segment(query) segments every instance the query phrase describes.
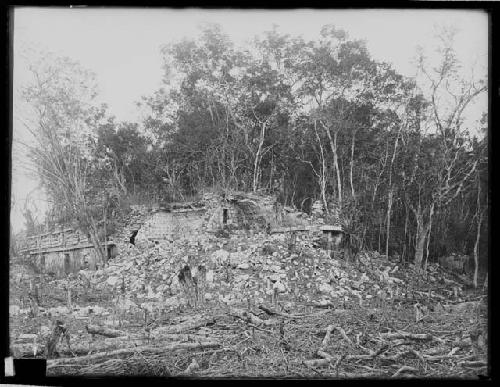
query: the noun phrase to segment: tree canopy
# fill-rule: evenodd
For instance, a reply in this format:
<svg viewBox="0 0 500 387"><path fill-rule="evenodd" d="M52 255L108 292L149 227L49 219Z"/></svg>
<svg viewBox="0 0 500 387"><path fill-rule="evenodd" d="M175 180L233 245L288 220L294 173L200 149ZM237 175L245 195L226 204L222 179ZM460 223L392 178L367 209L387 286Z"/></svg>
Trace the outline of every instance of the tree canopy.
<svg viewBox="0 0 500 387"><path fill-rule="evenodd" d="M398 74L389 64L374 60L363 41L351 39L346 32L330 25L324 26L317 42L281 33L276 28L257 37L245 48L237 47L218 25L206 25L197 39L188 39L162 46L163 80L157 91L143 98L139 105L147 113L142 123L117 122L93 102L95 91L93 75L69 59L43 59L32 66L36 82L25 90L24 97L35 109L39 118L34 129L40 141L32 156L38 166L44 187L73 215L76 207L83 208L96 219L98 212L113 207L113 198L147 198L152 201L175 201L212 189L262 190L276 195L283 204L307 211L316 200L320 200L331 221L340 222L357 233L367 247L412 260L419 265L453 251L468 254L479 251L479 256L486 260L487 228L484 209L488 206L488 169L487 138L479 139L471 136L464 120L467 109L477 96L486 91L486 80L470 80L458 75L459 63L454 53L452 35L442 35L438 45L441 61L437 66L430 66L422 52L418 58L418 68L423 84ZM482 128L487 132L487 118L485 114Z"/></svg>

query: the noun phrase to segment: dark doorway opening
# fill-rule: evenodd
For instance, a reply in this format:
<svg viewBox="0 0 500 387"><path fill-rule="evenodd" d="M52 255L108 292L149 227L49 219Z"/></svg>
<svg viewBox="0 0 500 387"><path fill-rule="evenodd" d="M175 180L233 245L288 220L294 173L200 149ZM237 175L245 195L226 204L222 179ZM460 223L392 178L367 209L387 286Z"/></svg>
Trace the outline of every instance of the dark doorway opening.
<svg viewBox="0 0 500 387"><path fill-rule="evenodd" d="M113 259L113 246L107 246L107 258L109 261L112 257Z"/></svg>
<svg viewBox="0 0 500 387"><path fill-rule="evenodd" d="M228 209L223 209L223 224L226 225L228 220Z"/></svg>
<svg viewBox="0 0 500 387"><path fill-rule="evenodd" d="M138 230L133 230L129 240L132 245L135 245L135 238L138 233Z"/></svg>

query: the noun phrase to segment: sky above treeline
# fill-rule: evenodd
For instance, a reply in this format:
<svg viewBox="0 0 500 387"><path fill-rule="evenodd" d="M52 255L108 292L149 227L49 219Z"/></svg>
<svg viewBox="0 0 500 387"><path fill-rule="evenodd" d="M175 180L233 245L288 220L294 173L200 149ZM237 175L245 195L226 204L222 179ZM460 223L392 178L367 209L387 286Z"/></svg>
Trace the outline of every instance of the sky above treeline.
<svg viewBox="0 0 500 387"><path fill-rule="evenodd" d="M422 46L431 58L436 28L453 27L457 29L456 42L457 55L466 68L475 68L478 73L485 73L488 65L488 15L482 11L460 10L285 10L219 10L187 9L183 10L127 8L95 8L19 7L14 10L14 90L18 89L26 78L26 73L19 56L19 48L26 44L78 60L82 66L96 73L100 92L99 100L109 105L109 112L120 121L139 121L140 115L135 103L143 96L149 95L160 87L162 74L160 48L162 44L178 41L184 37L193 38L199 35L201 23L218 23L236 45L242 45L255 36L278 25L278 31L294 35L301 35L307 40L318 40L321 27L329 23L345 30L352 39L365 39L369 51L374 59L390 63L396 71L411 78L416 71L414 60L417 46ZM13 174L13 193L15 200L11 221L14 230L19 230L24 222L19 208L30 193L36 191L37 182L14 167ZM473 121L480 117L480 113L486 110L488 98L484 97L471 112ZM33 200L37 200L37 193L32 193ZM14 139L17 130L14 124Z"/></svg>

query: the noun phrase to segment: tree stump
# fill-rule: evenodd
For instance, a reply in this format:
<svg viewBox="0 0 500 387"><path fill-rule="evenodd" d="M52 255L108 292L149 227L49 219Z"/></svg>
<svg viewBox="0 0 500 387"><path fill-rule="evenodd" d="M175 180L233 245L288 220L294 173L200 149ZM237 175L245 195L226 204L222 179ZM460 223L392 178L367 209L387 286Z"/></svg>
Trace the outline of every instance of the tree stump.
<svg viewBox="0 0 500 387"><path fill-rule="evenodd" d="M46 347L46 354L47 358L53 358L58 356L57 347L58 342L66 341L69 350L72 352L70 345L70 336L68 330L63 322L57 319L52 333L48 340Z"/></svg>
<svg viewBox="0 0 500 387"><path fill-rule="evenodd" d="M197 307L197 298L194 279L191 272L191 268L186 264L180 271L178 275L179 282L184 289L187 296L189 306L193 307Z"/></svg>
<svg viewBox="0 0 500 387"><path fill-rule="evenodd" d="M196 302L197 305L204 305L205 301L205 297L206 277L206 269L204 265L198 265L197 270L193 278Z"/></svg>
<svg viewBox="0 0 500 387"><path fill-rule="evenodd" d="M35 296L32 292L29 292L28 297L29 297L30 307L30 316L34 318L35 318L38 316L39 310L39 306L37 300Z"/></svg>

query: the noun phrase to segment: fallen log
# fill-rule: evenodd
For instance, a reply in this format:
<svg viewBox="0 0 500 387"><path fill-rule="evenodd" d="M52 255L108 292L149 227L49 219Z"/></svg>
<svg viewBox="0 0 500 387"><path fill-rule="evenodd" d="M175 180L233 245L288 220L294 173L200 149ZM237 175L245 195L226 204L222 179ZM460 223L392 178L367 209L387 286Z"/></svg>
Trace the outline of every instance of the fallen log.
<svg viewBox="0 0 500 387"><path fill-rule="evenodd" d="M309 366L316 367L329 365L332 361L336 360L338 359L336 359L330 355L322 351L318 351L318 356L321 352L322 359L316 359L308 360L304 361L305 364ZM347 355L343 358L346 360L369 360L373 359L373 355ZM393 360L392 359L381 357L382 359L391 360Z"/></svg>
<svg viewBox="0 0 500 387"><path fill-rule="evenodd" d="M150 339L157 341L163 340L178 341L183 342L196 341L205 340L209 337L208 333L204 334L197 333L195 334L188 334L184 333L184 334L180 333L182 334L163 334L165 335L151 337Z"/></svg>
<svg viewBox="0 0 500 387"><path fill-rule="evenodd" d="M215 318L208 318L204 317L198 319L185 321L185 322L176 325L166 326L162 326L155 329L151 331L151 335L153 336L169 334L176 334L184 332L193 329L201 327L215 323Z"/></svg>
<svg viewBox="0 0 500 387"><path fill-rule="evenodd" d="M380 336L385 339L405 339L424 340L433 340L434 338L432 335L428 334L416 334L400 331L402 332L392 333L381 333Z"/></svg>
<svg viewBox="0 0 500 387"><path fill-rule="evenodd" d="M314 301L307 304L306 305L308 306L312 306L318 308L334 309L337 312L340 313L347 311L348 310L342 309L335 309L336 308L339 306L331 302L320 302Z"/></svg>
<svg viewBox="0 0 500 387"><path fill-rule="evenodd" d="M126 347L136 346L137 347L149 344L147 338L131 337L119 337L115 338L106 338L103 342L99 343L94 342L92 346L93 352L99 352ZM99 344L95 347L94 344Z"/></svg>
<svg viewBox="0 0 500 387"><path fill-rule="evenodd" d="M269 326L277 324L278 320L263 320L256 316L250 312L243 310L235 308L231 308L229 314L233 316L241 319L249 323L251 323L257 325L262 325Z"/></svg>
<svg viewBox="0 0 500 387"><path fill-rule="evenodd" d="M352 355L348 355L344 356L343 360L373 360L376 356L381 360L385 361L394 362L399 360L407 354L411 354L415 355L415 353L411 350L397 353L397 354L389 356L380 356L386 349L387 348L368 354ZM317 353L318 356L322 357L322 359L315 359L303 361L307 366L318 367L329 365L331 363L335 360L339 360L320 349Z"/></svg>
<svg viewBox="0 0 500 387"><path fill-rule="evenodd" d="M81 375L90 374L103 373L103 369L104 370L111 368L115 366L119 367L123 361L122 359L112 359L96 364L92 364L86 367L79 369L78 372ZM75 365L68 365L60 364L53 367L66 367L71 366L75 367ZM105 374L110 374L110 372L106 370Z"/></svg>
<svg viewBox="0 0 500 387"><path fill-rule="evenodd" d="M70 349L66 346L61 346L55 351L60 355L68 356L81 355L86 355L90 352L92 352L116 349L125 342L128 347L131 342L129 341L123 341L120 343L108 343L96 342L84 344L73 344ZM36 346L36 353L35 353L33 344L16 344L12 345L13 356L17 358L30 358L42 355L46 358L46 347L41 343L37 343Z"/></svg>
<svg viewBox="0 0 500 387"><path fill-rule="evenodd" d="M309 314L306 314L294 315L286 313L280 312L272 308L266 306L262 304L261 304L257 307L270 315L275 315L288 318L301 318L309 316Z"/></svg>
<svg viewBox="0 0 500 387"><path fill-rule="evenodd" d="M113 338L108 338L104 339L104 343L108 345L116 345L124 347L130 346L129 343L133 343L139 346L151 342L163 342L167 341L188 342L194 342L206 340L208 338L208 334L172 334L154 335L141 334L137 335L124 336Z"/></svg>
<svg viewBox="0 0 500 387"><path fill-rule="evenodd" d="M461 366L476 368L485 367L487 366L487 362L483 361L463 361L458 363Z"/></svg>
<svg viewBox="0 0 500 387"><path fill-rule="evenodd" d="M404 372L418 372L418 369L414 368L415 367L406 366L402 366L401 368L397 370L397 372L392 375L392 378L395 378L399 376Z"/></svg>
<svg viewBox="0 0 500 387"><path fill-rule="evenodd" d="M425 360L430 361L439 361L447 359L457 359L457 356L451 355L432 355L422 354L422 356Z"/></svg>
<svg viewBox="0 0 500 387"><path fill-rule="evenodd" d="M175 343L164 345L161 347L146 346L126 348L108 352L94 354L85 356L69 358L65 358L53 360L49 360L47 363L47 369L48 369L61 364L71 364L89 361L93 361L109 357L134 354L135 353L142 353L146 352L151 353L158 353L171 352L179 350L186 350L206 348L215 348L220 346L220 344L214 341L204 341L206 342L188 343Z"/></svg>
<svg viewBox="0 0 500 387"><path fill-rule="evenodd" d="M97 340L81 344L73 344L70 349L64 346L57 349L59 356L84 356L93 353L107 352L123 348L128 348L133 346L138 347L149 345L150 343L169 342L189 342L193 343L202 342L207 340L207 335L179 334L171 334L167 335L150 337L143 335L133 335L110 338L106 338L103 340ZM31 358L35 356L45 355L45 346L40 343L36 343L36 347L32 344L15 344L11 346L13 356L17 358ZM36 353L34 350L36 348Z"/></svg>
<svg viewBox="0 0 500 387"><path fill-rule="evenodd" d="M123 331L119 330L112 329L105 327L97 325L88 324L86 327L87 332L90 334L94 334L103 336L111 338L114 338L122 336L127 336L127 333Z"/></svg>

